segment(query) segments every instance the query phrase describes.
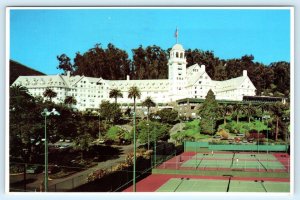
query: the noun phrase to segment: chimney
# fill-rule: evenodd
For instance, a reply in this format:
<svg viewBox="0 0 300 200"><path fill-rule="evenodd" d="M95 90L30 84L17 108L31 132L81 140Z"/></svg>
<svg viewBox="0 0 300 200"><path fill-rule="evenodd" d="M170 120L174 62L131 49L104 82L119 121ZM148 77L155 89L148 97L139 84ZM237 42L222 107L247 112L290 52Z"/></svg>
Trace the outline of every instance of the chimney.
<svg viewBox="0 0 300 200"><path fill-rule="evenodd" d="M127 81L131 80L130 79L130 76L128 74L127 76Z"/></svg>
<svg viewBox="0 0 300 200"><path fill-rule="evenodd" d="M67 71L67 77L70 77L70 71Z"/></svg>
<svg viewBox="0 0 300 200"><path fill-rule="evenodd" d="M201 71L205 71L205 65L201 65L200 67Z"/></svg>
<svg viewBox="0 0 300 200"><path fill-rule="evenodd" d="M246 77L247 77L247 70L243 70L243 76Z"/></svg>

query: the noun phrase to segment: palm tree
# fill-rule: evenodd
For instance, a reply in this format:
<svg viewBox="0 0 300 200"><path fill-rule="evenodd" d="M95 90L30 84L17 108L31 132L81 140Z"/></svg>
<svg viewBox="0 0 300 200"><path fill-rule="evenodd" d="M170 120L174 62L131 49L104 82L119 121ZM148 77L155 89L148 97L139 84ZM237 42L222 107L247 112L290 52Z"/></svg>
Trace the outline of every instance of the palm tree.
<svg viewBox="0 0 300 200"><path fill-rule="evenodd" d="M226 117L228 114L229 113L232 111L232 106L227 104L223 104L219 106L217 110L218 114L223 117L224 121L225 126L226 124Z"/></svg>
<svg viewBox="0 0 300 200"><path fill-rule="evenodd" d="M278 138L279 128L279 120L284 116L285 112L285 110L286 110L284 105L280 102L277 102L271 106L270 105L270 109L275 118L276 122L275 139L276 142Z"/></svg>
<svg viewBox="0 0 300 200"><path fill-rule="evenodd" d="M128 98L133 98L134 102L134 113L136 113L136 98L140 98L141 97L141 93L139 89L137 88L139 87L133 86L131 87L130 88L128 94Z"/></svg>
<svg viewBox="0 0 300 200"><path fill-rule="evenodd" d="M77 101L76 100L73 96L66 96L65 101L64 99L64 103L68 105L70 108L71 106L72 105L76 105Z"/></svg>
<svg viewBox="0 0 300 200"><path fill-rule="evenodd" d="M51 102L53 97L54 99L57 95L57 93L52 90L53 89L47 88L46 89L43 94L43 96L49 98L50 100Z"/></svg>
<svg viewBox="0 0 300 200"><path fill-rule="evenodd" d="M262 103L258 105L258 107L261 111L262 117L265 115L265 111L269 111L271 107L269 103L263 102Z"/></svg>
<svg viewBox="0 0 300 200"><path fill-rule="evenodd" d="M35 100L33 96L32 96L28 93L28 89L26 87L19 85L14 85L10 87L10 110L20 110L27 106L31 106L34 102Z"/></svg>
<svg viewBox="0 0 300 200"><path fill-rule="evenodd" d="M146 119L149 119L150 112L150 108L155 106L156 105L155 102L151 99L152 98L148 96L142 103L142 107L143 106L147 107L147 116L148 118Z"/></svg>
<svg viewBox="0 0 300 200"><path fill-rule="evenodd" d="M250 102L245 108L244 106L244 111L246 115L248 117L248 121L250 124L251 116L254 115L256 112L255 107L253 107L253 106Z"/></svg>
<svg viewBox="0 0 300 200"><path fill-rule="evenodd" d="M136 98L140 98L141 94L140 90L135 86L131 86L128 93L128 98L133 98L134 100L134 110L133 127L133 135L134 151L133 168L133 190L135 193L136 189L136 156L136 126L135 122L136 114Z"/></svg>
<svg viewBox="0 0 300 200"><path fill-rule="evenodd" d="M123 98L123 95L119 89L112 89L109 93L109 98L115 98L115 104L117 104L117 99L118 97Z"/></svg>
<svg viewBox="0 0 300 200"><path fill-rule="evenodd" d="M238 103L234 105L233 108L233 109L236 114L237 119L237 123L239 123L239 119L240 113L241 115L244 111L245 110L243 105L239 103Z"/></svg>

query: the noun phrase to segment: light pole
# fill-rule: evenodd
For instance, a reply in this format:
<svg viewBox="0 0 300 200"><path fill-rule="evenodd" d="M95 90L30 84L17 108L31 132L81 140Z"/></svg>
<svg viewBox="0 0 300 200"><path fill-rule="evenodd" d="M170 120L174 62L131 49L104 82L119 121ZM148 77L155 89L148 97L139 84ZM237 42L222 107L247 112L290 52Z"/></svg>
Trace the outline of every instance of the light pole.
<svg viewBox="0 0 300 200"><path fill-rule="evenodd" d="M157 140L156 133L156 129L154 126L155 129L153 130L154 136L155 137L154 140L154 167L156 167L156 138ZM161 119L160 116L153 116L153 118L158 120Z"/></svg>
<svg viewBox="0 0 300 200"><path fill-rule="evenodd" d="M48 111L48 110L46 107L41 114L44 118L45 120L44 124L44 128L45 146L45 170L44 168L45 173L44 182L45 192L49 191L48 190L48 148L47 131L47 117L51 115L60 115L60 113L55 110L55 108L52 109L52 111Z"/></svg>
<svg viewBox="0 0 300 200"><path fill-rule="evenodd" d="M100 134L101 120L100 110L98 114L99 116L99 130L98 137L100 143L101 132Z"/></svg>
<svg viewBox="0 0 300 200"><path fill-rule="evenodd" d="M268 135L269 125L268 127L269 123L268 119L270 119L270 116L269 115L265 115L261 118L263 119L261 120L266 119L267 125L267 155L269 152L268 148L269 146L269 142Z"/></svg>
<svg viewBox="0 0 300 200"><path fill-rule="evenodd" d="M100 108L98 112L96 111L94 111L91 113L98 114L99 119L98 126L98 142L100 142L101 136L100 127L101 129L101 119Z"/></svg>
<svg viewBox="0 0 300 200"><path fill-rule="evenodd" d="M137 113L133 112L133 129L134 131L133 136L134 148L134 152L133 167L133 192L136 192L136 114Z"/></svg>
<svg viewBox="0 0 300 200"><path fill-rule="evenodd" d="M286 150L286 154L288 149L287 141L287 137L288 131L287 129L285 136ZM283 117L283 121L286 122L290 121L289 120L289 117Z"/></svg>
<svg viewBox="0 0 300 200"><path fill-rule="evenodd" d="M147 143L148 152L149 150L149 118L147 110L146 112L145 110L144 114L147 115L147 125L146 123L147 127L147 137L148 145Z"/></svg>
<svg viewBox="0 0 300 200"><path fill-rule="evenodd" d="M27 189L26 184L27 184L26 175L27 162L28 158L27 160L28 149L26 148L23 149L24 155L24 172L23 176L24 174L23 180L24 178L24 191L26 192Z"/></svg>
<svg viewBox="0 0 300 200"><path fill-rule="evenodd" d="M149 123L145 124L147 125L147 130L148 144L148 152L149 150Z"/></svg>

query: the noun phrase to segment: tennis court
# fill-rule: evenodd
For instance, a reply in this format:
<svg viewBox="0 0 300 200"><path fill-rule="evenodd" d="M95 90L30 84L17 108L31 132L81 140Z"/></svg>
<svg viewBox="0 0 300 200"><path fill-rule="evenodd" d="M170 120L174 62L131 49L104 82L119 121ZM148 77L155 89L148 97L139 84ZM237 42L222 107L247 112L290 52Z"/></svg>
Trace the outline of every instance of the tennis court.
<svg viewBox="0 0 300 200"><path fill-rule="evenodd" d="M289 182L276 182L260 180L247 181L241 180L232 180L229 176L228 180L215 180L201 179L179 178L172 178L155 191L160 192L289 192L290 188Z"/></svg>
<svg viewBox="0 0 300 200"><path fill-rule="evenodd" d="M184 169L184 168L189 169L193 168L201 170L214 170L218 169L227 170L232 170L255 171L264 171L283 172L287 172L289 169L289 161L289 157L282 157L281 160L278 160L277 157L272 154L262 153L228 153L230 152L223 153L217 152L219 153L198 153L192 156L180 156L179 160L177 159L167 162L167 163L163 165L167 168L169 166L174 166Z"/></svg>

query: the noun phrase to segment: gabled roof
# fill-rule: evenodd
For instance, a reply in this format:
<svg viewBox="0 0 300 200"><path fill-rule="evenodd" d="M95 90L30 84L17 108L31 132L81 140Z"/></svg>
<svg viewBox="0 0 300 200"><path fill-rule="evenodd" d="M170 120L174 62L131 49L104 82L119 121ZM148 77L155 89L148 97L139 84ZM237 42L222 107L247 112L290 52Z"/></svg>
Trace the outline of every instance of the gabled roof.
<svg viewBox="0 0 300 200"><path fill-rule="evenodd" d="M135 86L136 86L142 91L168 91L169 89L169 80L167 79L159 79L153 80L155 79L152 79L148 80L129 80L131 81L125 80L111 80L110 79L109 84L111 88L116 88L122 91L128 91L130 87Z"/></svg>
<svg viewBox="0 0 300 200"><path fill-rule="evenodd" d="M220 81L212 81L212 83L215 87L215 90L218 91L231 90L239 88L246 79L250 79L246 76L242 76L234 78L228 80Z"/></svg>
<svg viewBox="0 0 300 200"><path fill-rule="evenodd" d="M207 74L205 70L202 70L200 66L197 64L195 64L193 65L188 68L187 69L187 87L195 84L200 78L202 76L205 74ZM198 69L198 71L193 71L196 69ZM209 77L208 74L207 76Z"/></svg>
<svg viewBox="0 0 300 200"><path fill-rule="evenodd" d="M38 88L39 87L67 87L69 86L68 83L62 75L46 75L44 76L19 76L13 84L20 84L25 86L34 88L34 87Z"/></svg>

